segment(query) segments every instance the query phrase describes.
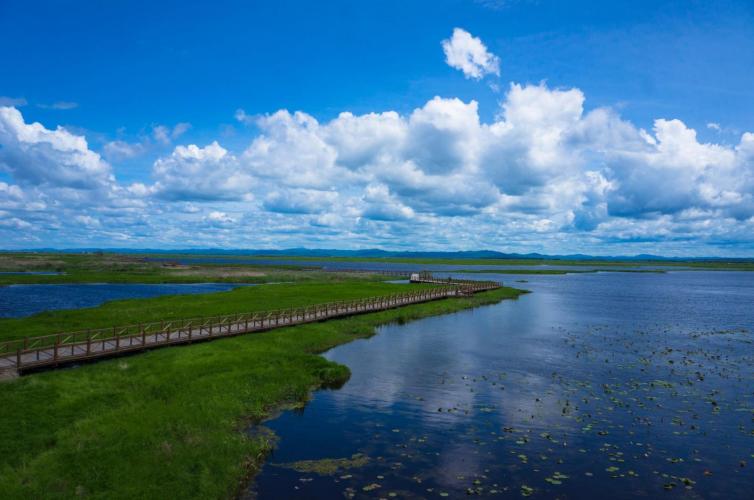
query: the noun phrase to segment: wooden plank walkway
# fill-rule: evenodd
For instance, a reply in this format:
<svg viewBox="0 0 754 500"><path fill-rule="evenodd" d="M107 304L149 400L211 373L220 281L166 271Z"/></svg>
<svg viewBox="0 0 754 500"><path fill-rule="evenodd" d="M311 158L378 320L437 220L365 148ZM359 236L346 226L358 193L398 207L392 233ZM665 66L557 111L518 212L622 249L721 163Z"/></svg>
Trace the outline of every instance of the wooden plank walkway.
<svg viewBox="0 0 754 500"><path fill-rule="evenodd" d="M403 271L387 270L364 268L321 268L322 271L333 273L363 274L369 274L408 279L411 272L409 271Z"/></svg>
<svg viewBox="0 0 754 500"><path fill-rule="evenodd" d="M329 319L390 309L423 302L471 294L501 287L497 282L466 282L459 284L443 282L446 286L411 292L340 302L322 304L301 308L213 317L150 323L34 337L0 343L0 378L36 369L56 367L79 362L172 345L185 344Z"/></svg>
<svg viewBox="0 0 754 500"><path fill-rule="evenodd" d="M467 280L463 280L447 279L428 277L430 278L419 277L421 278L410 278L410 282L413 283L429 284L446 285L465 286L470 285L474 283L481 283L475 281Z"/></svg>

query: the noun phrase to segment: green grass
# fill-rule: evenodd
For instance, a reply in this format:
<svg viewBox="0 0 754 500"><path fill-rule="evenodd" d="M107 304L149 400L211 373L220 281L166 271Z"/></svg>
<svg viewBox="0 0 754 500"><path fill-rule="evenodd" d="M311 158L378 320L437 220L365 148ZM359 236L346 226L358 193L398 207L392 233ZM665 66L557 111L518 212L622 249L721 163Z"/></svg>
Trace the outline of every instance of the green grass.
<svg viewBox="0 0 754 500"><path fill-rule="evenodd" d="M333 346L371 335L377 325L455 311L518 296L522 292L507 287L466 298L448 299L377 313L235 337L189 346L160 349L142 354L68 369L36 374L0 384L0 400L4 403L0 419L0 486L3 498L232 498L263 459L269 445L266 438L243 433L250 423L258 421L283 404L303 402L313 388L346 380L349 374L348 368L328 361L317 354ZM339 288L328 285L327 290L317 289L262 287L242 293L259 294L256 304L274 300L278 307L356 296L357 290L344 285ZM36 318L25 320L27 331L34 331ZM165 308L172 300L166 297L158 307ZM127 303L119 303L120 309L128 309Z"/></svg>
<svg viewBox="0 0 754 500"><path fill-rule="evenodd" d="M0 272L20 272L37 271L62 273L55 275L44 275L0 274L0 285L17 284L109 283L190 283L213 282L248 283L290 282L340 282L345 281L384 280L385 276L349 273L327 272L304 265L298 266L257 266L240 263L232 264L213 264L179 265L169 262L156 262L145 260L145 256L114 254L18 253L0 253Z"/></svg>
<svg viewBox="0 0 754 500"><path fill-rule="evenodd" d="M736 261L732 262L712 261L708 262L690 261L623 261L528 259L457 259L389 257L381 258L276 256L181 254L132 255L111 253L97 254L41 253L0 253L0 271L54 271L64 273L59 275L0 275L0 285L13 284L44 284L105 282L112 283L186 283L209 282L258 283L279 282L341 282L345 281L384 280L385 276L343 272L326 272L308 263L320 261L345 262L413 263L418 271L427 264L477 265L507 265L530 266L530 269L501 270L493 271L503 274L565 274L579 270L568 271L538 268L543 265L587 266L629 272L659 272L641 268L659 265L681 270L733 270L754 271L754 262ZM210 263L178 265L178 260L192 257L201 258L217 257L234 262L230 264L214 264ZM297 262L301 265L278 265L248 264L261 259L283 259ZM150 257L175 260L150 261ZM494 272L490 270L479 271L466 270L462 272ZM595 272L586 269L582 272Z"/></svg>
<svg viewBox="0 0 754 500"><path fill-rule="evenodd" d="M683 267L707 269L721 269L754 271L754 259L729 261L719 260L704 261L698 260L602 260L598 259L588 260L564 259L479 259L445 258L381 257L336 257L268 255L261 254L257 255L221 255L201 254L191 256L206 258L216 257L231 260L247 261L256 259L301 261L303 266L307 262L366 262L427 264L470 265L512 265L537 267L543 265L555 265L605 267L637 267L656 266ZM174 254L156 254L150 256L155 257L180 259L191 255L178 253Z"/></svg>
<svg viewBox="0 0 754 500"><path fill-rule="evenodd" d="M0 320L0 341L17 339L25 337L106 327L130 325L142 322L192 318L249 312L274 310L289 307L299 307L333 301L348 300L408 291L426 287L432 285L415 285L365 281L361 282L279 284L240 287L230 291L204 294L163 296L154 298L111 301L98 307L68 310L48 311L24 318Z"/></svg>

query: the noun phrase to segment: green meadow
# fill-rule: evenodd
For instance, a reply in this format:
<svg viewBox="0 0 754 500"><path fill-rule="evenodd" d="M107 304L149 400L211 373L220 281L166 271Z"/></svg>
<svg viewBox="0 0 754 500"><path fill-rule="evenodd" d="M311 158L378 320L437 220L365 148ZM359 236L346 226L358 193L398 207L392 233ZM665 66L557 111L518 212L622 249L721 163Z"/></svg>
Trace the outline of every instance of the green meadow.
<svg viewBox="0 0 754 500"><path fill-rule="evenodd" d="M5 498L232 498L260 466L271 446L272 437L246 431L278 409L304 404L313 389L345 383L350 373L347 367L327 361L318 354L336 345L372 335L378 325L456 311L517 297L522 291L504 288L469 297L436 301L398 309L178 347L174 347L62 369L27 375L0 383L0 435L0 490ZM224 293L114 301L95 308L52 312L0 322L1 336L6 339L70 329L172 318L180 318L289 307L387 294L410 289L405 285L350 280L341 282L285 284L243 287Z"/></svg>

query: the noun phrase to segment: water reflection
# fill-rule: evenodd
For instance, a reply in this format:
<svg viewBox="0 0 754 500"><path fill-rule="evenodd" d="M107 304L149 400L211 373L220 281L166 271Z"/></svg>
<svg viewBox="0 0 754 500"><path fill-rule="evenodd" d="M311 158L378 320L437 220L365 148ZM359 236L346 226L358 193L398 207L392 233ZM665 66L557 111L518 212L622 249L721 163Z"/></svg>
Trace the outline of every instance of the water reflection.
<svg viewBox="0 0 754 500"><path fill-rule="evenodd" d="M747 497L754 486L754 402L752 396L754 274L735 272L683 272L664 274L605 274L527 277L526 287L534 292L518 300L406 324L383 326L375 337L341 346L327 353L325 357L352 367L352 379L339 391L319 391L301 415L286 413L268 424L280 437L279 446L250 489L263 498L401 497L524 496L547 498L693 496L726 498ZM371 458L365 466L329 474L296 471L295 461L347 457L360 452ZM509 283L521 277L502 277Z"/></svg>

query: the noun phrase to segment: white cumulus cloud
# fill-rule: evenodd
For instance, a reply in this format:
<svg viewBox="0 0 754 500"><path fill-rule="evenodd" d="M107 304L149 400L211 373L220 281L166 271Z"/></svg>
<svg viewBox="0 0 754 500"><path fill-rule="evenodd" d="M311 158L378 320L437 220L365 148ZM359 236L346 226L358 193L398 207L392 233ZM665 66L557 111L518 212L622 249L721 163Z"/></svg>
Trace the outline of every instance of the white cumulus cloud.
<svg viewBox="0 0 754 500"><path fill-rule="evenodd" d="M154 188L159 197L177 200L237 200L247 197L254 183L252 176L242 170L236 157L230 153L215 141L203 148L196 145L177 146L170 156L158 159L154 164L153 175L156 180Z"/></svg>
<svg viewBox="0 0 754 500"><path fill-rule="evenodd" d="M486 47L478 37L474 37L468 32L460 28L454 28L451 38L442 41L442 45L446 58L446 63L450 66L463 72L466 78L479 79L491 74L500 76L500 62L498 57L488 51Z"/></svg>
<svg viewBox="0 0 754 500"><path fill-rule="evenodd" d="M0 108L0 236L14 235L17 245L33 246L44 238L91 245L93 241L123 241L133 245L270 247L301 246L424 248L499 248L513 251L604 252L607 244L622 248L616 251L687 253L688 242L723 249L754 248L754 133L742 133L733 144L705 142L689 124L670 118L658 119L646 130L621 117L618 111L607 107L591 109L581 89L511 83L490 120L481 119L478 101L437 95L408 113L388 110L357 114L346 110L324 121L306 112L282 109L267 115L248 115L239 108L236 119L256 126L245 144L235 147L217 141L177 146L152 162L151 177L118 184L111 164L90 148L86 138L61 127L52 130L38 123L27 123L18 108ZM475 80L499 72L499 60L468 32L458 29L442 44L449 64ZM103 145L103 156L114 163L129 160L129 167L153 151L150 146L171 144L191 126L181 122L173 127L157 125L138 143L113 140Z"/></svg>
<svg viewBox="0 0 754 500"><path fill-rule="evenodd" d="M54 130L49 130L39 123L26 124L20 111L12 107L0 107L0 169L7 171L20 182L32 185L47 185L80 189L96 188L114 181L110 165L101 158L99 154L89 149L86 138L73 134L61 127Z"/></svg>

